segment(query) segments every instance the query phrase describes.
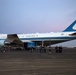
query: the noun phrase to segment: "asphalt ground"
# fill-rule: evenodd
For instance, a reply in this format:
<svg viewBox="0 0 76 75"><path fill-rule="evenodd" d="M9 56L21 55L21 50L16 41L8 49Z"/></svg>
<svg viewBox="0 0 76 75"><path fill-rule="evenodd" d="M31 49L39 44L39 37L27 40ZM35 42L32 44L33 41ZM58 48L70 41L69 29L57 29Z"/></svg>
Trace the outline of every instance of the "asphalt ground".
<svg viewBox="0 0 76 75"><path fill-rule="evenodd" d="M67 48L69 49L63 49L62 53L56 53L54 49L51 50L51 53L49 53L48 49L45 54L43 51L41 54L39 50L35 50L31 52L32 51L14 51L0 52L0 75L76 75L76 51L75 47L74 49Z"/></svg>

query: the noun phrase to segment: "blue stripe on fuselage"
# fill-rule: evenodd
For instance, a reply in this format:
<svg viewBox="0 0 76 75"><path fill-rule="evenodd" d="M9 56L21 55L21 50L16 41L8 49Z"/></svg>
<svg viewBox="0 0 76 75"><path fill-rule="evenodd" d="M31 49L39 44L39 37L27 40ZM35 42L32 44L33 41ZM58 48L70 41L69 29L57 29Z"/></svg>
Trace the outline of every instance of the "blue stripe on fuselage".
<svg viewBox="0 0 76 75"><path fill-rule="evenodd" d="M33 41L36 40L48 40L51 39L49 40L54 39L66 39L71 40L72 39L76 39L76 37L43 37L41 38L20 38L20 40L29 40Z"/></svg>

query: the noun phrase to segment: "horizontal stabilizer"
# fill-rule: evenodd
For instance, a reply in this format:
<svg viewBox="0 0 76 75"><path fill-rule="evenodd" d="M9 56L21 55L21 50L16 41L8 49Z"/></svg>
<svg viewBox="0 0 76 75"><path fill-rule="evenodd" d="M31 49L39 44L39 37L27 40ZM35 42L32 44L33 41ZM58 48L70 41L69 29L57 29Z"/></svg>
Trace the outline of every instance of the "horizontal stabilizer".
<svg viewBox="0 0 76 75"><path fill-rule="evenodd" d="M75 33L70 34L68 35L75 36L76 36L76 31Z"/></svg>

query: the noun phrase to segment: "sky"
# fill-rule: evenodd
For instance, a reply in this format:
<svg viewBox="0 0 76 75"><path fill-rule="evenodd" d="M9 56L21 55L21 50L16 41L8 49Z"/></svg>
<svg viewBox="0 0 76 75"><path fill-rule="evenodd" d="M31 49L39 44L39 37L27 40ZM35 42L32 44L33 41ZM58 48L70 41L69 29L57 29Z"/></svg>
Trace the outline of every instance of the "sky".
<svg viewBox="0 0 76 75"><path fill-rule="evenodd" d="M38 33L53 32L59 32L65 30L65 28L69 26L75 19L76 21L76 0L0 0L0 33L8 33L6 34L15 33Z"/></svg>

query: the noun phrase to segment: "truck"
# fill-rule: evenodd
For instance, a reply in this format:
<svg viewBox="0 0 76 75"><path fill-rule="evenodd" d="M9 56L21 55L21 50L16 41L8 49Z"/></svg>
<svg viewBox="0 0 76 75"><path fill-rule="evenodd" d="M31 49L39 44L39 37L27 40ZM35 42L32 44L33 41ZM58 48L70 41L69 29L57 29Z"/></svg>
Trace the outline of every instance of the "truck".
<svg viewBox="0 0 76 75"><path fill-rule="evenodd" d="M33 50L36 49L36 46L34 42L24 42L24 47L26 50L30 50L32 47Z"/></svg>

